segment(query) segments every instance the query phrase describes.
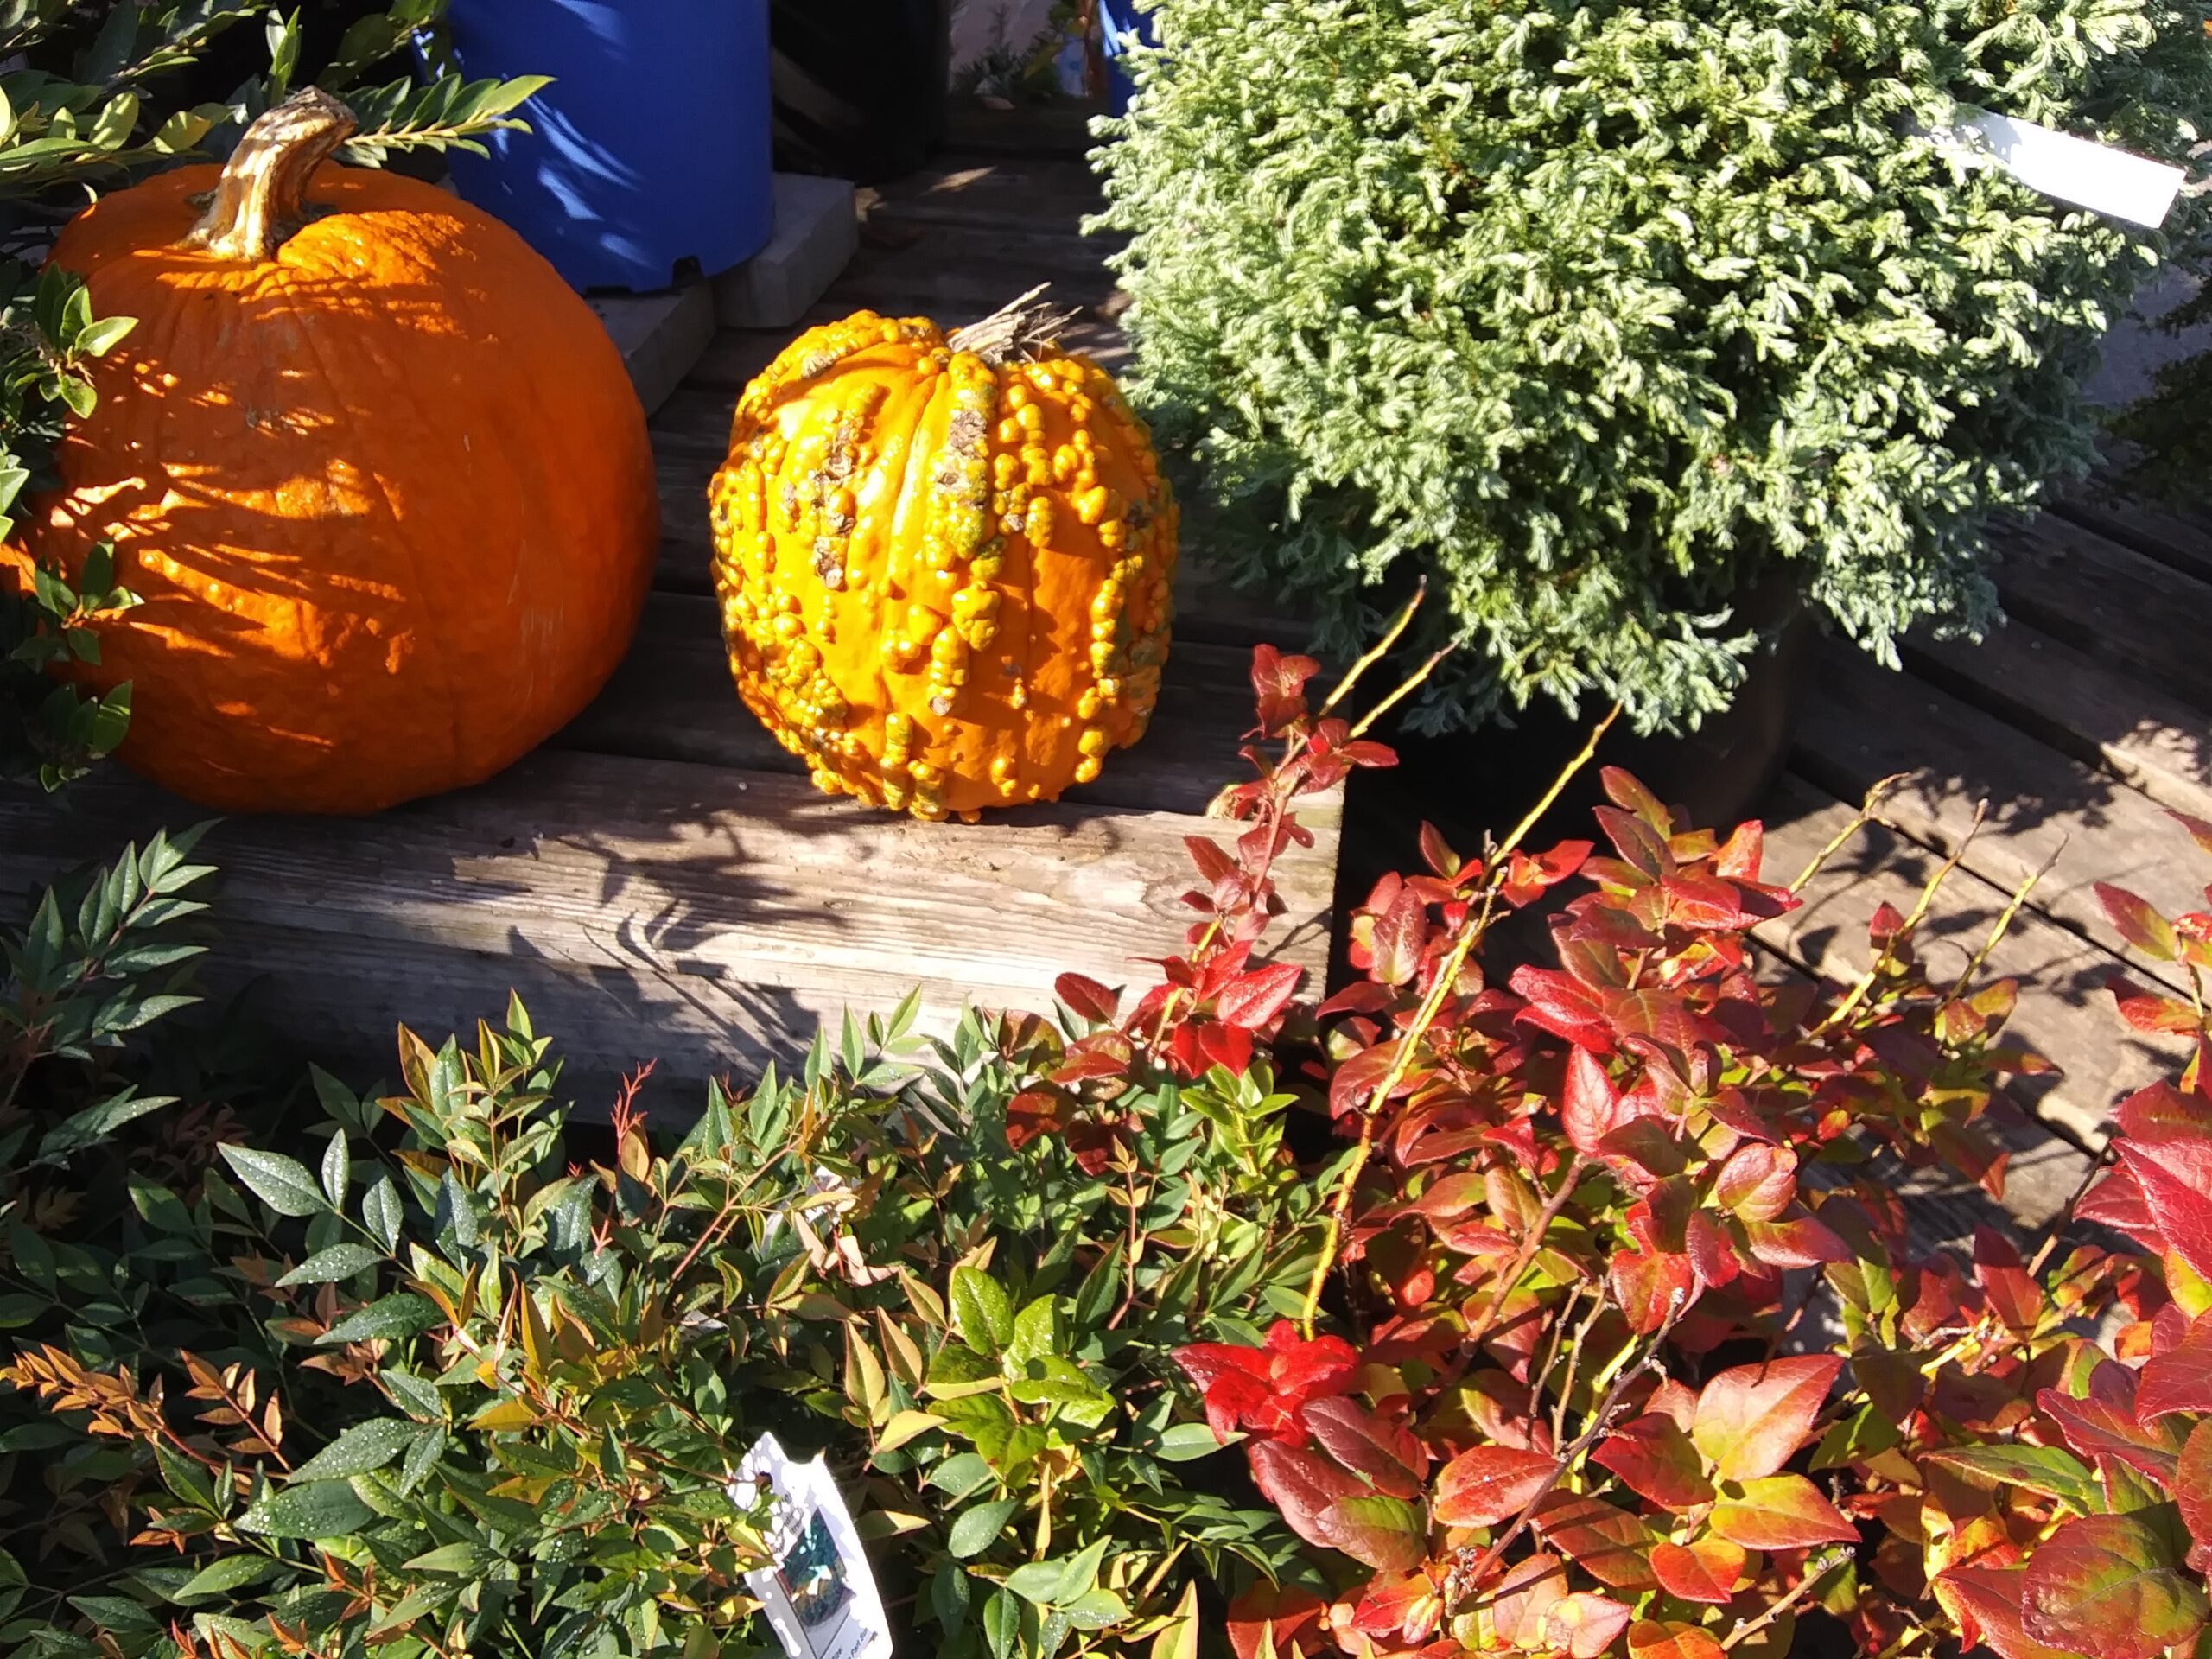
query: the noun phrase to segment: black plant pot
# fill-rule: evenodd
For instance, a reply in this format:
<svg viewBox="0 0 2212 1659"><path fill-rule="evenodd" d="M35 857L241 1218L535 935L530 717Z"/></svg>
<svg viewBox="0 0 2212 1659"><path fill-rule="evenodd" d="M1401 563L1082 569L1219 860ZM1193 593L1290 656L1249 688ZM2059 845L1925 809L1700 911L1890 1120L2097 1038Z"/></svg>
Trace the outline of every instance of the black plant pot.
<svg viewBox="0 0 2212 1659"><path fill-rule="evenodd" d="M772 0L771 13L776 162L782 169L828 175L866 184L890 180L918 169L945 137L949 124L952 0Z"/></svg>
<svg viewBox="0 0 2212 1659"><path fill-rule="evenodd" d="M1738 610L1765 640L1732 704L1691 734L1639 737L1618 726L1529 836L1531 849L1594 834L1590 809L1605 801L1599 768L1615 765L1635 773L1660 800L1685 810L1688 826L1728 828L1751 813L1783 767L1816 652L1817 626L1794 583L1770 581L1745 597ZM1516 724L1427 738L1400 732L1389 738L1401 756L1397 768L1357 772L1350 785L1338 892L1339 905L1359 903L1382 873L1416 866L1415 830L1423 818L1435 824L1454 848L1471 853L1488 835L1508 833L1580 751L1601 710L1586 707L1583 718L1573 721L1554 705L1542 703L1516 717Z"/></svg>

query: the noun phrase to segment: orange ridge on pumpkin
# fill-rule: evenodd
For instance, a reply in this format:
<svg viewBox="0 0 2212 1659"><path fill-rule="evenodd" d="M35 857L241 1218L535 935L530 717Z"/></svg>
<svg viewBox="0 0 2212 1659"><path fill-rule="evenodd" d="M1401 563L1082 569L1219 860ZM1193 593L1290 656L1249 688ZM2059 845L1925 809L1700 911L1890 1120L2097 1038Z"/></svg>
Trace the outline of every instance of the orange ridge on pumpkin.
<svg viewBox="0 0 2212 1659"><path fill-rule="evenodd" d="M643 413L619 353L584 302L509 228L434 186L384 172L322 165L352 127L343 105L311 90L259 118L226 168L185 167L105 197L63 230L50 259L84 276L98 313L139 319L120 346L90 367L99 404L56 450L60 488L32 503L16 549L0 550L0 579L27 583L35 560L73 575L100 539L117 543L118 579L144 602L99 622L101 662L75 675L97 688L135 683L125 762L179 793L219 810L357 813L484 779L518 759L581 712L626 652L648 588L659 537L658 496Z"/></svg>
<svg viewBox="0 0 2212 1659"><path fill-rule="evenodd" d="M859 315L804 334L747 389L737 405L728 458L709 485L715 577L731 668L743 702L827 791L931 819L1058 798L1067 786L1095 779L1109 752L1141 739L1156 704L1172 622L1178 512L1143 424L1096 363L1033 338L1014 310L950 339L930 321Z"/></svg>

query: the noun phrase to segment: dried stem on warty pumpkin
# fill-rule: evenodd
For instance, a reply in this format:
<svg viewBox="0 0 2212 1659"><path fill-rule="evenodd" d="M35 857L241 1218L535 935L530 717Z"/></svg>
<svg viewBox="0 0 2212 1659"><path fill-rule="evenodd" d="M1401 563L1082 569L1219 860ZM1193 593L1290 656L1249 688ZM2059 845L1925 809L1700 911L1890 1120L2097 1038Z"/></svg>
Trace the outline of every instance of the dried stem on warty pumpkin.
<svg viewBox="0 0 2212 1659"><path fill-rule="evenodd" d="M310 86L262 114L248 128L226 165L206 212L180 245L226 259L250 262L266 260L312 216L306 195L314 175L357 130L355 117L342 102L320 89Z"/></svg>
<svg viewBox="0 0 2212 1659"><path fill-rule="evenodd" d="M1039 284L985 319L952 332L946 341L955 352L975 353L995 369L1017 360L1029 360L1056 345L1065 328L1081 315L1079 309L1061 309L1039 302L1050 284Z"/></svg>

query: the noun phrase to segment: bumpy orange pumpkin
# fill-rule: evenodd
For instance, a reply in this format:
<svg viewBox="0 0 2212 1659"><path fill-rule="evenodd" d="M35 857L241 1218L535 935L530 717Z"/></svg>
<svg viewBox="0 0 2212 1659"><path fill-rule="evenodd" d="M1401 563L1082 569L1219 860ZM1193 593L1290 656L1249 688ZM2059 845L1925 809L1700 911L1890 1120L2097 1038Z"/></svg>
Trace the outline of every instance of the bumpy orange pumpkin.
<svg viewBox="0 0 2212 1659"><path fill-rule="evenodd" d="M1167 649L1177 512L1144 429L1103 370L1051 344L1055 320L1026 303L949 338L926 320L890 321L866 312L802 336L746 391L736 411L728 457L710 486L715 577L731 666L745 702L827 790L931 819L1058 797L1071 784L1092 780L1109 751L1139 739L1154 708Z"/></svg>
<svg viewBox="0 0 2212 1659"><path fill-rule="evenodd" d="M116 540L120 577L145 603L105 623L93 683L135 683L127 762L187 797L224 810L359 812L482 779L520 756L579 712L620 662L641 609L658 540L658 502L643 414L617 351L582 302L512 231L431 185L376 171L321 166L353 127L343 105L310 92L256 121L227 168L184 168L104 199L66 228L51 257L86 277L98 313L137 317L137 327L93 371L99 405L58 449L59 493L37 503L12 562L19 575L27 553L73 570L99 538Z"/></svg>

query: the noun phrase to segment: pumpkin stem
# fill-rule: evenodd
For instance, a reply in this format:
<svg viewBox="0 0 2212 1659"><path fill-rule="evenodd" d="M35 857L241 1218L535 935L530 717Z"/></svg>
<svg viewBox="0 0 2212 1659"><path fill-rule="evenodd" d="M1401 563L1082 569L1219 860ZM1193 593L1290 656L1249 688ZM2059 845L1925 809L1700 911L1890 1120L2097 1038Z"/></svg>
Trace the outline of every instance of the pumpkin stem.
<svg viewBox="0 0 2212 1659"><path fill-rule="evenodd" d="M1037 287L982 321L952 332L948 342L955 352L974 353L995 369L1018 359L1033 361L1056 344L1062 330L1081 315L1079 309L1063 310L1039 302L1050 284Z"/></svg>
<svg viewBox="0 0 2212 1659"><path fill-rule="evenodd" d="M315 170L356 130L357 120L343 103L320 89L310 86L262 114L247 128L226 166L205 213L180 245L206 251L221 258L245 262L265 260L315 214L305 198Z"/></svg>

